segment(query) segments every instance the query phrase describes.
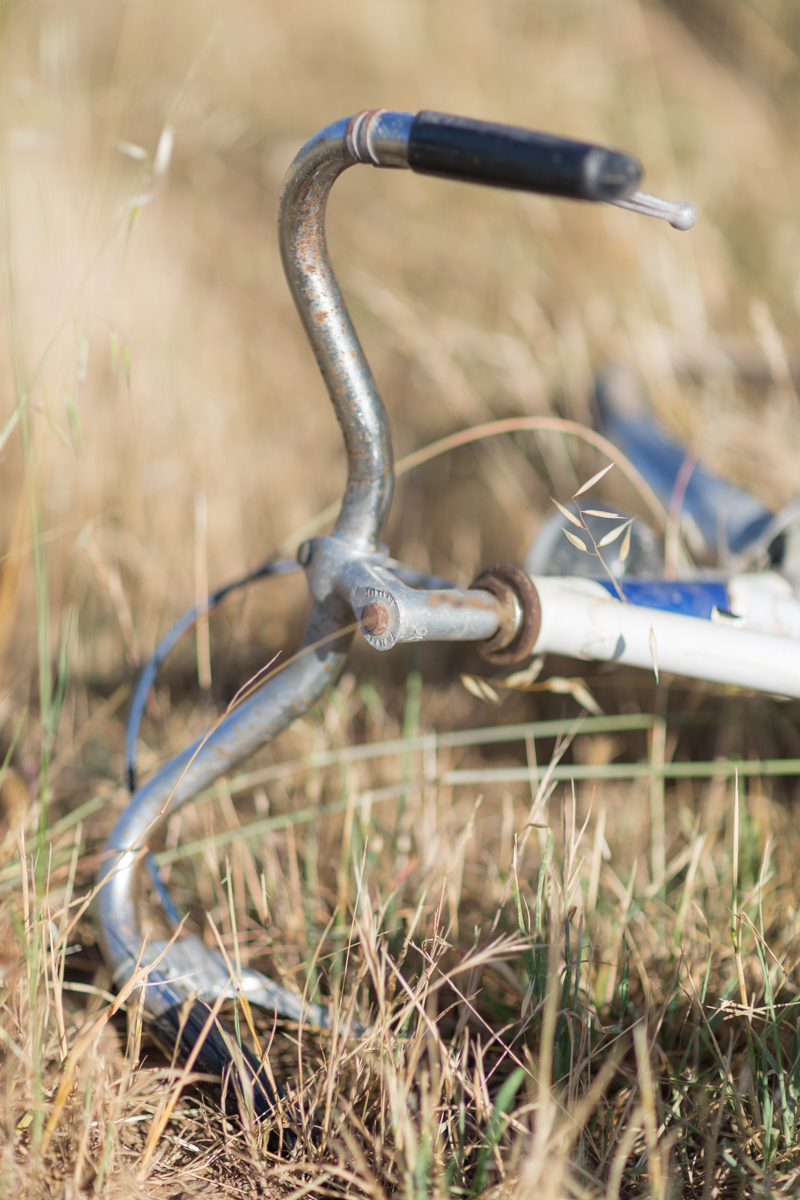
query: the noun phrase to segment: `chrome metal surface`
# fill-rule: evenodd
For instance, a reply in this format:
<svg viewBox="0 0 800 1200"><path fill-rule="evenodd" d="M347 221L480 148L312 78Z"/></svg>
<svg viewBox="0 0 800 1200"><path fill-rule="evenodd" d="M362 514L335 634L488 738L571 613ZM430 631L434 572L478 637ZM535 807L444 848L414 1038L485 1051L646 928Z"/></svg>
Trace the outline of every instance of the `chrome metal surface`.
<svg viewBox="0 0 800 1200"><path fill-rule="evenodd" d="M697 221L696 208L686 201L670 202L645 192L637 191L626 198L609 201L610 203L637 213L667 220L673 228L683 231L691 229Z"/></svg>
<svg viewBox="0 0 800 1200"><path fill-rule="evenodd" d="M137 908L136 879L142 849L156 838L165 819L226 771L258 749L303 713L335 682L344 665L353 635L349 632L303 655L241 703L206 737L172 760L136 793L112 832L100 876L111 876L98 893L97 908L101 947L117 983L130 977L141 951L142 935ZM352 621L347 607L333 597L327 603L315 605L302 643L309 648L324 639L334 637ZM169 960L162 969L159 965L149 977L144 1009L153 1015L186 997L194 986L190 977L180 985L168 982Z"/></svg>
<svg viewBox="0 0 800 1200"><path fill-rule="evenodd" d="M206 946L198 936L192 935L175 942L168 950L168 942L158 940L147 944L142 953L142 966L148 966L164 953L162 972L174 986L182 987L189 983L200 1000L210 1002L221 996L233 999L241 990L249 1002L281 1016L325 1029L329 1027L328 1011L318 1004L306 1003L298 996L270 980L260 972L248 967L242 967L234 982L222 956Z"/></svg>
<svg viewBox="0 0 800 1200"><path fill-rule="evenodd" d="M502 623L511 621L510 640L515 636L521 620L521 609L510 617L501 601L489 591L460 589L454 587L417 589L407 586L389 567L388 551L384 548L376 552L355 551L336 537L322 537L304 544L301 551L311 593L319 603L334 595L348 604L359 621L364 638L375 649L386 650L401 642L436 640L480 642L493 637Z"/></svg>
<svg viewBox="0 0 800 1200"><path fill-rule="evenodd" d="M390 507L394 481L392 444L388 419L376 385L354 329L330 263L325 236L325 211L332 184L345 169L358 161L348 145L348 120L342 120L321 131L302 148L289 168L280 198L278 226L280 248L287 280L343 432L348 461L348 481L342 508L332 534L360 549L377 550Z"/></svg>
<svg viewBox="0 0 800 1200"><path fill-rule="evenodd" d="M351 602L366 641L375 649L386 650L401 642L432 641L458 641L481 642L495 635L502 619L501 603L492 595L484 590L450 589L417 590L409 588L387 572L374 571L371 581L365 578L354 582L350 592Z"/></svg>
<svg viewBox="0 0 800 1200"><path fill-rule="evenodd" d="M370 371L356 337L328 259L324 231L325 206L331 186L341 172L356 161L346 145L347 121L341 121L318 134L299 152L288 174L281 202L279 229L287 276L343 430L348 459L348 486L334 534L354 548L377 549L389 509L393 483L393 456L388 421ZM352 621L350 608L333 593L315 604L301 645L309 651L245 700L205 738L171 761L136 793L112 832L101 876L108 879L99 891L97 909L102 950L117 982L128 978L140 959L143 942L136 897L137 867L166 818L227 770L258 749L309 708L339 676L352 640L352 632L312 650L315 643L334 637ZM167 1010L198 989L198 979L175 967L186 967L185 957L173 947L149 976L145 992L145 1009L151 1016Z"/></svg>
<svg viewBox="0 0 800 1200"><path fill-rule="evenodd" d="M346 136L349 151L357 161L383 167L408 168L408 146L411 127L414 120L414 114L377 109L360 112L351 119Z"/></svg>

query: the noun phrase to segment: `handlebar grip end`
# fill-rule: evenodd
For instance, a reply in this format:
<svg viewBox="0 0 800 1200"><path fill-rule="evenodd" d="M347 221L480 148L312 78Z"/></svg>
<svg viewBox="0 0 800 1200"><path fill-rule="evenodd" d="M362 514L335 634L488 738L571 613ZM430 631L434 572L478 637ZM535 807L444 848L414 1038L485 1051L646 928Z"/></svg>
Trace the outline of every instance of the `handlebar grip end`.
<svg viewBox="0 0 800 1200"><path fill-rule="evenodd" d="M422 111L415 117L409 131L408 165L416 172L493 186L593 201L611 201L626 197L636 190L643 173L640 164L628 155L589 144L520 128L432 112Z"/></svg>
<svg viewBox="0 0 800 1200"><path fill-rule="evenodd" d="M685 201L671 202L647 193L636 191L626 196L612 201L615 205L640 214L667 220L671 226L677 230L684 231L691 229L697 221L697 212L693 205Z"/></svg>
<svg viewBox="0 0 800 1200"><path fill-rule="evenodd" d="M674 215L669 219L672 227L680 231L686 231L693 228L697 220L697 211L693 205L685 201L676 202Z"/></svg>
<svg viewBox="0 0 800 1200"><path fill-rule="evenodd" d="M599 201L615 200L629 195L636 190L641 179L642 169L638 161L627 154L598 147L592 147L586 156L583 167L587 198Z"/></svg>

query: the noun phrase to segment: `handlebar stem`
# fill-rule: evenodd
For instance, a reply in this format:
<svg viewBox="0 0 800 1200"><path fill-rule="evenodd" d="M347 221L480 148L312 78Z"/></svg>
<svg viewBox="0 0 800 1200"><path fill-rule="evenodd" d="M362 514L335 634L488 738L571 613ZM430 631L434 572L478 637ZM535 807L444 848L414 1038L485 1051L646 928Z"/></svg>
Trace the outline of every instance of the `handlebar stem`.
<svg viewBox="0 0 800 1200"><path fill-rule="evenodd" d="M306 571L310 592L318 603L324 603L334 596L345 602L354 613L367 643L374 649L387 650L401 642L424 641L457 641L484 642L494 637L502 626L507 641L512 641L522 620L521 608L511 598L506 605L491 592L481 588L434 587L412 588L402 581L391 567L385 546L377 553L358 552L335 537L321 537L304 543L300 548L298 556Z"/></svg>

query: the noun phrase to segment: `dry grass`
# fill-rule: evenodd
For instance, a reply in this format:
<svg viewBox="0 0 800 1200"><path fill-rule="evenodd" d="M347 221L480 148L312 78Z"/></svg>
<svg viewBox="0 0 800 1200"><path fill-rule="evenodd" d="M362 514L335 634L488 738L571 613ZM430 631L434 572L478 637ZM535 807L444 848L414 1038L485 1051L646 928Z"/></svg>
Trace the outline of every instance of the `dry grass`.
<svg viewBox="0 0 800 1200"><path fill-rule="evenodd" d="M793 779L760 774L755 762L800 758L796 707L593 669L586 681L609 716L574 727L575 699L531 692L486 706L452 681L478 661L435 649L380 659L360 648L336 692L228 785L172 822L161 858L174 895L209 939L212 920L230 951L370 1026L363 1040L263 1024L256 1031L305 1123L300 1153L276 1158L247 1117L223 1116L194 1080L185 1090L136 1017L113 1011L87 902L104 838L123 804L122 715L135 665L194 595L197 576L215 585L257 563L341 492L344 463L336 427L281 276L272 224L282 172L298 144L327 121L362 107L440 108L592 137L640 154L651 190L695 201L702 217L689 237L626 214L363 169L341 180L329 213L331 249L391 415L399 455L480 420L534 414L585 420L592 370L612 355L638 363L660 414L709 462L777 507L796 491L800 406L783 346L800 309L800 236L794 200L800 179L790 107L797 83L797 31L787 4L737 0L693 6L707 48L682 26L670 5L395 0L111 5L43 2L2 8L0 231L3 289L0 635L3 734L13 768L2 779L0 998L4 1110L0 1195L311 1195L714 1196L793 1194L798 1188L798 852ZM520 434L458 451L408 473L400 485L388 536L394 554L467 581L487 560L519 560L553 493L565 501L604 461L589 448L555 434ZM209 663L186 641L148 707L140 764L147 771L203 730L244 678L296 635L305 609L301 580L262 585L210 621L212 692L196 689ZM73 1061L76 1080L43 1154L57 1086ZM152 170L164 127L177 130L169 172ZM492 743L475 731L515 722L527 727ZM636 507L635 493L609 477L608 499ZM698 777L662 781L672 765L692 762ZM167 1097L177 1102L159 1140L153 1138ZM498 783L500 767L516 767L521 782Z"/></svg>

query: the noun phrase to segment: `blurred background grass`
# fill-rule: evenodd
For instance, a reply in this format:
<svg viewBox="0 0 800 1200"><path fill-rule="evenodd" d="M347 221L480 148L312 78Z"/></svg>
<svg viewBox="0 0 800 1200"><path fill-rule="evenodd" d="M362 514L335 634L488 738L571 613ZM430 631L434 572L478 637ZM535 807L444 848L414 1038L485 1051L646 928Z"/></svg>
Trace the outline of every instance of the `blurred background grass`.
<svg viewBox="0 0 800 1200"><path fill-rule="evenodd" d="M0 410L7 421L23 391L34 416L35 470L49 570L53 653L66 607L80 608L73 666L82 682L108 687L150 650L158 635L193 600L197 493L208 498L208 576L212 586L251 567L343 489L344 465L338 429L283 281L273 224L282 175L295 150L319 126L362 107L437 108L599 140L638 154L651 191L695 202L701 216L690 236L620 211L484 190L391 172L351 170L336 187L328 221L332 255L389 410L399 455L462 425L493 415L554 411L586 420L591 371L612 355L639 364L661 416L711 462L777 507L795 491L800 405L787 386L742 386L719 347L760 362L765 320L752 323L753 299L791 345L800 297L799 161L795 151L798 23L788 2L664 4L450 0L344 0L291 4L144 2L112 6L89 1L5 6L1 123L7 342L0 353ZM488 560L519 559L555 493L567 496L594 461L579 449L529 437L512 446L464 452L416 471L400 485L389 532L392 549L415 563L467 577ZM34 607L19 438L14 431L2 447L0 531L7 563L0 603L6 704L25 700L35 656ZM217 658L241 646L278 648L291 636L304 601L302 583L294 579L236 605L212 627ZM152 188L148 170L164 127L176 130L168 173Z"/></svg>

